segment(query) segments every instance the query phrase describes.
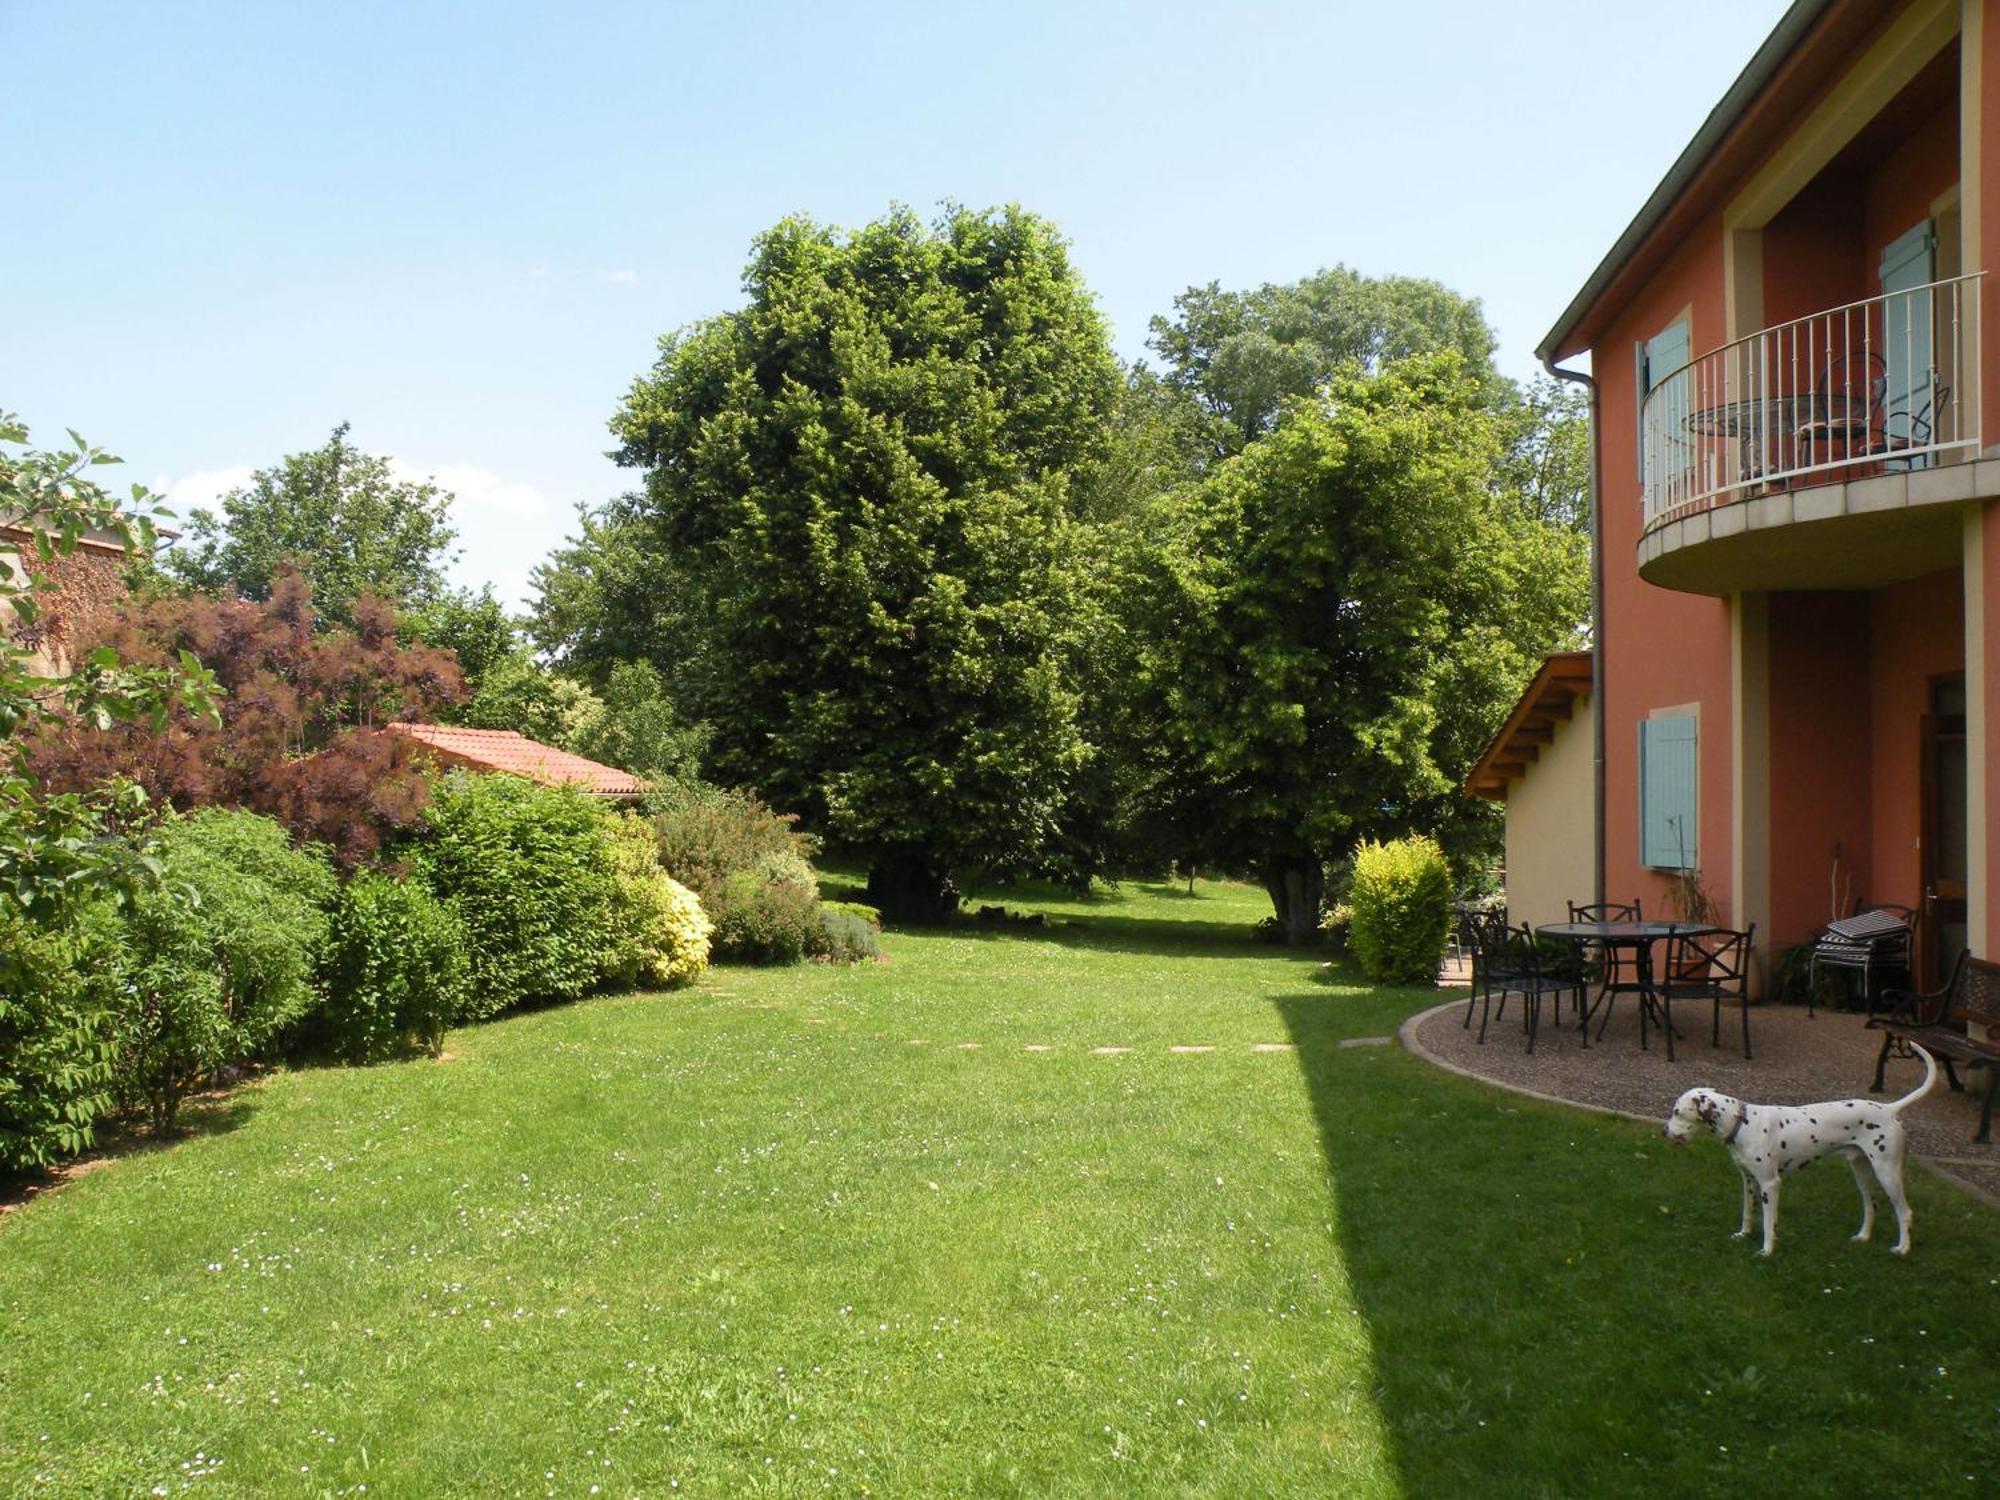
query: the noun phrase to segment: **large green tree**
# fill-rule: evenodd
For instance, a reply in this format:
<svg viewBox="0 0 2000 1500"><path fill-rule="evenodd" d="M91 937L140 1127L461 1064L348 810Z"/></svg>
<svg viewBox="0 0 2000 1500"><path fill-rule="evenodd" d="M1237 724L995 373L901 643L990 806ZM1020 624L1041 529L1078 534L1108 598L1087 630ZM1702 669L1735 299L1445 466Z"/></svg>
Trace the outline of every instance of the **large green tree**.
<svg viewBox="0 0 2000 1500"><path fill-rule="evenodd" d="M1395 361L1442 350L1456 351L1479 381L1484 399L1501 404L1509 395L1507 384L1492 372L1495 337L1477 302L1432 280L1402 276L1371 277L1337 265L1291 283L1268 283L1246 291L1223 290L1217 282L1189 289L1176 299L1173 316L1153 318L1149 344L1164 362L1166 385L1192 399L1202 416L1204 441L1212 458L1233 454L1275 426L1286 400L1310 396L1337 371L1350 366L1376 371Z"/></svg>
<svg viewBox="0 0 2000 1500"><path fill-rule="evenodd" d="M759 238L746 277L747 306L663 340L658 364L633 389L614 421L620 460L647 473L641 516L688 591L686 674L663 662L677 701L713 725L712 762L724 779L753 785L869 859L871 900L902 917L943 917L955 904L952 874L971 866L1025 867L1040 858L1087 753L1069 668L1077 643L1074 538L1080 481L1101 463L1120 378L1102 319L1053 228L1032 213L951 209L930 227L901 209L849 235L795 217Z"/></svg>
<svg viewBox="0 0 2000 1500"><path fill-rule="evenodd" d="M448 515L454 497L433 482L399 479L388 459L361 451L348 440L349 425L341 423L321 448L289 455L220 499L220 515L205 509L192 510L183 541L165 555L164 568L171 576L202 591L265 600L284 564L290 560L311 581L320 618L328 625L352 626L354 601L366 593L388 598L408 608L441 596L456 534Z"/></svg>
<svg viewBox="0 0 2000 1500"><path fill-rule="evenodd" d="M1215 863L1254 870L1268 887L1288 942L1310 942L1316 928L1327 860L1360 839L1447 826L1460 816L1456 782L1492 720L1544 651L1567 640L1583 610L1584 572L1577 534L1539 520L1501 480L1508 431L1490 404L1484 373L1448 353L1336 372L1315 397L1288 400L1271 430L1219 465L1206 482L1159 499L1135 524L1127 551L1136 727L1144 734L1151 813Z"/></svg>

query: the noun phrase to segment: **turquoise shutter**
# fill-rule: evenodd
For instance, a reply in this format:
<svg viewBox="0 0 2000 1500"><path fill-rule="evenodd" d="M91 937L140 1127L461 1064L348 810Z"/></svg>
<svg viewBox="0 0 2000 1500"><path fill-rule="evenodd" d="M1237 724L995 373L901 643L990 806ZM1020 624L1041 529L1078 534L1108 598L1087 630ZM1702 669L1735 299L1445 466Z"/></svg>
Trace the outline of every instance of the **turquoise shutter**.
<svg viewBox="0 0 2000 1500"><path fill-rule="evenodd" d="M1673 869L1698 868L1697 765L1697 720L1692 716L1651 718L1640 722L1641 845L1643 865L1654 868Z"/></svg>
<svg viewBox="0 0 2000 1500"><path fill-rule="evenodd" d="M1654 390L1671 379L1675 389L1661 399L1669 404L1657 436L1664 449L1656 458L1671 473L1684 466L1685 456L1688 376L1674 377L1691 359L1690 331L1686 319L1676 321L1644 344L1640 359L1640 479L1646 481L1647 448L1644 413L1645 398Z"/></svg>
<svg viewBox="0 0 2000 1500"><path fill-rule="evenodd" d="M1879 272L1884 305L1882 353L1886 378L1884 431L1893 442L1928 441L1927 424L1932 423L1933 307L1931 294L1914 292L1934 280L1936 235L1928 219L1892 242L1883 252ZM1909 460L1890 460L1891 467L1908 466Z"/></svg>

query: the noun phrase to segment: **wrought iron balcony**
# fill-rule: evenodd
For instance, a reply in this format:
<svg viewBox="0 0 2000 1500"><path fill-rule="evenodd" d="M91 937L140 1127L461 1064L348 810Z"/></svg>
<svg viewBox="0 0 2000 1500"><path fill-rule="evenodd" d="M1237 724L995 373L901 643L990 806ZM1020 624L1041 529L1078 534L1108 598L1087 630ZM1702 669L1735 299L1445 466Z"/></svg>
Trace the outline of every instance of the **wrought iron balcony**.
<svg viewBox="0 0 2000 1500"><path fill-rule="evenodd" d="M1981 272L1872 297L1752 333L1707 353L1656 379L1640 410L1646 530L1673 520L1762 493L1955 462L1977 454L1980 447L1978 327Z"/></svg>

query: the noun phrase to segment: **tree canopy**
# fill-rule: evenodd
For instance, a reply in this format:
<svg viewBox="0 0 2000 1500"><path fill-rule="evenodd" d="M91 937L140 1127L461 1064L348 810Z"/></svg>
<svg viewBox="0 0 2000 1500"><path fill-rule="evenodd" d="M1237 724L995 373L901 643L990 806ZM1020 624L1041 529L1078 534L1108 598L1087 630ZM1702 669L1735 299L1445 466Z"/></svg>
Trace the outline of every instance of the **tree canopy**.
<svg viewBox="0 0 2000 1500"><path fill-rule="evenodd" d="M388 459L361 451L348 441L349 426L342 422L322 448L288 455L221 499L219 515L203 508L191 511L183 541L164 555L164 569L170 576L203 592L262 600L271 596L274 580L286 562L295 565L313 584L317 615L326 625L353 625L355 600L368 593L408 607L422 604L445 592L444 566L452 559L456 532L449 519L453 495L431 482L399 479Z"/></svg>
<svg viewBox="0 0 2000 1500"><path fill-rule="evenodd" d="M1539 654L1565 640L1583 606L1573 533L1553 532L1493 483L1505 436L1476 373L1451 353L1338 371L1314 397L1287 401L1275 425L1197 487L1161 499L1144 515L1128 555L1138 723L1151 742L1152 784L1140 794L1159 816L1176 816L1195 852L1225 867L1253 869L1268 885L1289 941L1307 941L1317 921L1325 864L1359 839L1450 825L1457 814L1456 778Z"/></svg>
<svg viewBox="0 0 2000 1500"><path fill-rule="evenodd" d="M1456 350L1487 396L1500 396L1505 386L1491 371L1495 340L1478 303L1432 280L1401 276L1369 277L1340 265L1292 282L1229 292L1213 282L1177 296L1173 317L1154 317L1149 344L1165 363L1166 383L1194 398L1206 418L1206 435L1216 457L1234 453L1274 426L1285 400L1309 396L1344 366L1376 371L1395 361L1441 350Z"/></svg>
<svg viewBox="0 0 2000 1500"><path fill-rule="evenodd" d="M715 727L711 761L723 776L798 811L871 860L871 900L908 915L948 912L953 870L1029 864L1050 838L1070 780L1087 757L1068 671L1075 593L1071 564L1075 480L1101 460L1120 377L1102 319L1051 225L1014 207L981 213L956 208L929 226L902 210L846 235L797 217L759 237L746 277L747 307L664 339L655 369L636 383L614 422L620 461L647 473L638 513L692 604L677 657L699 670L666 672L679 698Z"/></svg>

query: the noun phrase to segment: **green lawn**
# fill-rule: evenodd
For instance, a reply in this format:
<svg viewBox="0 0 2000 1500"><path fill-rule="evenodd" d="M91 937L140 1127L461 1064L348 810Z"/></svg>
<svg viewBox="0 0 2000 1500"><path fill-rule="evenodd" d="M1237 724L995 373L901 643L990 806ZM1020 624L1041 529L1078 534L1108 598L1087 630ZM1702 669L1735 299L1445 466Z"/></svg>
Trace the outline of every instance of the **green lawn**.
<svg viewBox="0 0 2000 1500"><path fill-rule="evenodd" d="M1031 901L1058 920L1051 930L889 936L886 965L718 973L692 994L594 1000L452 1034L446 1062L277 1075L212 1113L206 1133L114 1162L0 1221L0 1494L665 1494L1761 1495L1994 1493L2000 1416L2000 1214L1919 1173L1915 1256L1849 1243L1856 1205L1843 1167L1810 1172L1786 1193L1784 1245L1770 1263L1733 1240L1736 1179L1713 1144L1671 1153L1648 1128L1535 1104L1439 1073L1393 1048L1336 1045L1386 1032L1433 994L1368 989L1244 937L1263 900L1245 887L1204 886L1198 896L1134 887L1091 902Z"/></svg>

